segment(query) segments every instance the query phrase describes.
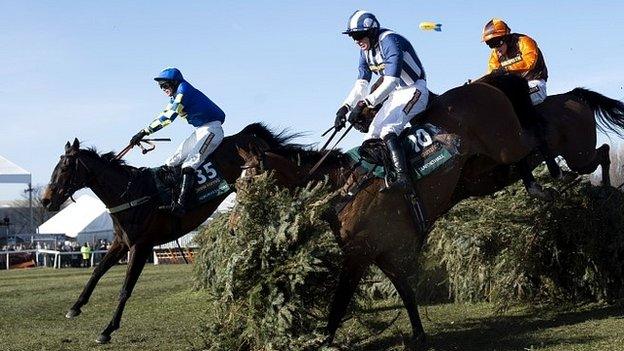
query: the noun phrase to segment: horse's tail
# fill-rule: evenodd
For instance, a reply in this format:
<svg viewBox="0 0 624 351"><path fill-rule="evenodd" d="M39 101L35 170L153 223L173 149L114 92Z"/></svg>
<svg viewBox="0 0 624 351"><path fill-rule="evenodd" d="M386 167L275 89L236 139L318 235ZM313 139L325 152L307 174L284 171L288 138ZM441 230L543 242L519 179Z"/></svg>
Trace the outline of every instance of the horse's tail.
<svg viewBox="0 0 624 351"><path fill-rule="evenodd" d="M583 88L576 88L570 92L584 101L587 106L589 106L595 115L598 129L604 133L610 131L621 137L624 137L624 102L610 98L596 92Z"/></svg>

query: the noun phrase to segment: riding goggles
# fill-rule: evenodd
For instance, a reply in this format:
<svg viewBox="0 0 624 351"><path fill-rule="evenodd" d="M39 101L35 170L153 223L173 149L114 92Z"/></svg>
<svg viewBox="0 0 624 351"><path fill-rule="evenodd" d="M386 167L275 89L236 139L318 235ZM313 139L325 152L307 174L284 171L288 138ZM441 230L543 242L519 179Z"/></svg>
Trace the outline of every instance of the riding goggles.
<svg viewBox="0 0 624 351"><path fill-rule="evenodd" d="M348 35L354 40L356 41L361 40L367 36L368 35L367 31L353 31L355 32L350 32Z"/></svg>
<svg viewBox="0 0 624 351"><path fill-rule="evenodd" d="M504 44L504 40L502 39L493 39L486 42L486 43L491 49L497 48L503 45Z"/></svg>

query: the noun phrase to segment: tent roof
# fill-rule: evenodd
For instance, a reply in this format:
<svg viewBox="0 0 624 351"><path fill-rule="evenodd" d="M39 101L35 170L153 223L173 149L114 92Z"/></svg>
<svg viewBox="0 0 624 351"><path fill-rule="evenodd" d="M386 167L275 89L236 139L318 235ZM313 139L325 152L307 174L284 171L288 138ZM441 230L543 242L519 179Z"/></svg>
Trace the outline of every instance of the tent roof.
<svg viewBox="0 0 624 351"><path fill-rule="evenodd" d="M98 199L89 195L82 195L73 203L62 210L39 227L39 234L63 234L69 237L75 238L80 234L91 234L103 232L109 232L113 230L112 220L103 203Z"/></svg>
<svg viewBox="0 0 624 351"><path fill-rule="evenodd" d="M27 171L12 162L1 156L0 157L0 183L23 183L27 184L31 183L31 174Z"/></svg>

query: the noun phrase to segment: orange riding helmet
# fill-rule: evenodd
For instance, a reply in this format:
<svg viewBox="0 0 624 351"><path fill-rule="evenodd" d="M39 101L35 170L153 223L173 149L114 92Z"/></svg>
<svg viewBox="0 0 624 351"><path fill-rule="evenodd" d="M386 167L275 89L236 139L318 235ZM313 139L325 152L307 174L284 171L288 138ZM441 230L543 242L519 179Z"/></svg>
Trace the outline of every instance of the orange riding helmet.
<svg viewBox="0 0 624 351"><path fill-rule="evenodd" d="M486 42L492 39L508 35L512 32L509 27L503 20L494 18L488 22L485 26L483 30L482 39L483 42Z"/></svg>

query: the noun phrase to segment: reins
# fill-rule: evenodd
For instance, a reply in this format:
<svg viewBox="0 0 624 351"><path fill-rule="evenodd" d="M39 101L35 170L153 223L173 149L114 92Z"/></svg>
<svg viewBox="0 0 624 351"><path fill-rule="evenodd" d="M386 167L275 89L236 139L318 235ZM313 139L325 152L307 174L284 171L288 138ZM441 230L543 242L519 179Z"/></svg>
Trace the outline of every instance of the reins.
<svg viewBox="0 0 624 351"><path fill-rule="evenodd" d="M171 141L171 139L169 138L150 138L148 139L143 139L137 144L136 145L140 147L142 151L142 154L145 154L155 149L155 145L153 142L167 141ZM130 144L127 146L120 152L113 158L115 159L120 159L128 153L135 145L134 144ZM140 143L144 143L148 145L149 146L145 147Z"/></svg>
<svg viewBox="0 0 624 351"><path fill-rule="evenodd" d="M111 208L107 208L107 211L111 214L120 212L139 206L148 202L156 195L147 195ZM153 142L166 141L171 141L171 138L153 138L149 139L143 139L136 145L140 147L143 155L149 152L154 150L156 146ZM131 150L136 144L129 144L120 152L114 157L114 160L119 160ZM145 147L140 143L144 143L149 146Z"/></svg>
<svg viewBox="0 0 624 351"><path fill-rule="evenodd" d="M342 135L336 142L333 146L333 147L326 151L322 158L314 165L307 175L305 180L307 181L321 165L329 155L332 151L334 151L337 146L344 138L347 134L353 127L352 123L345 131ZM327 146L333 137L337 134L338 130L336 128L333 133L320 151L321 152L323 152L325 147ZM324 133L325 134L328 132Z"/></svg>

